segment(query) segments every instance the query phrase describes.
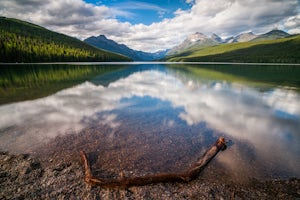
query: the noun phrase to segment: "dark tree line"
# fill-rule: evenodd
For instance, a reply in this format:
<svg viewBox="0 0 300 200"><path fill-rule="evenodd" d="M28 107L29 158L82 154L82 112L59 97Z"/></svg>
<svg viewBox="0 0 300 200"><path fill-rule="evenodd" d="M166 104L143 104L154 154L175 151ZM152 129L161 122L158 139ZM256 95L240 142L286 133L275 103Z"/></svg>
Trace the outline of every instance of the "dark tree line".
<svg viewBox="0 0 300 200"><path fill-rule="evenodd" d="M45 62L88 61L129 61L129 58L116 54L95 48L77 39L65 35L50 31L42 27L15 19L0 17L0 62Z"/></svg>

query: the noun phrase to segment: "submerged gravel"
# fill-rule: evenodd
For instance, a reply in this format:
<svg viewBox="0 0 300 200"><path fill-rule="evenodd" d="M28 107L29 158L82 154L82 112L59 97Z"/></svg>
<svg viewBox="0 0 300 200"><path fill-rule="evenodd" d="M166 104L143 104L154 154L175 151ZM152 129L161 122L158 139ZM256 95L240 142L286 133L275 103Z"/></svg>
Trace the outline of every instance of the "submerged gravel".
<svg viewBox="0 0 300 200"><path fill-rule="evenodd" d="M296 178L284 180L275 179L267 180L250 178L240 182L230 176L230 172L219 164L217 157L201 172L198 178L188 183L166 183L152 184L144 186L132 187L125 189L109 189L98 187L91 187L84 182L84 173L78 150L85 150L89 158L93 172L96 176L117 178L122 174L126 176L138 176L152 173L183 170L198 159L196 155L201 155L209 144L213 144L215 140L205 141L195 134L188 135L172 134L168 135L152 134L146 134L142 131L125 129L121 132L115 132L112 141L109 128L101 127L92 127L75 134L71 133L63 136L58 136L37 148L27 149L25 154L0 151L0 199L109 199L127 199L148 200L204 199L300 199L300 179ZM202 148L198 141L204 141L207 146ZM222 151L217 156L222 156ZM231 151L230 147L225 151Z"/></svg>

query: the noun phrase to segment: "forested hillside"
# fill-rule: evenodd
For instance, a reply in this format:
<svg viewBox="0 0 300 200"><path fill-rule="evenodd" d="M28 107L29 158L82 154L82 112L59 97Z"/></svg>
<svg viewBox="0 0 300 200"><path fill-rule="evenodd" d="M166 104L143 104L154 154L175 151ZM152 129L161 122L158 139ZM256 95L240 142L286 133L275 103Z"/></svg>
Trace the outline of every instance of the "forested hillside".
<svg viewBox="0 0 300 200"><path fill-rule="evenodd" d="M98 49L98 48L91 46L75 38L54 32L39 26L26 22L15 19L0 17L0 62L51 62L84 61L130 61L130 59L124 56L110 52Z"/></svg>
<svg viewBox="0 0 300 200"><path fill-rule="evenodd" d="M164 59L170 61L176 61L195 62L199 61L204 62L246 62L255 63L253 62L262 63L300 63L300 35L284 38L272 40L243 42L227 44L222 44L214 46L203 48L197 48L188 50L175 55L170 56Z"/></svg>

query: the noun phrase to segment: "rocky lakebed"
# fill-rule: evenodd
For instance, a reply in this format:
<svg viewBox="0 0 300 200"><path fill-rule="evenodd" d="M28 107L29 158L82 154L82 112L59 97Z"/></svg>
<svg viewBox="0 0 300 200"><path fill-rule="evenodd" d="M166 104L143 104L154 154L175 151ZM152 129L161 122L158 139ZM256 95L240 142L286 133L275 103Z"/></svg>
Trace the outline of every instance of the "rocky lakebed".
<svg viewBox="0 0 300 200"><path fill-rule="evenodd" d="M84 181L84 169L79 154L80 149L84 149L91 160L92 164L92 170L97 176L117 178L120 176L120 168L127 177L131 176L144 175L144 173L155 173L159 171L169 169L172 171L177 171L188 166L188 160L193 161L193 158L187 156L186 160L182 157L183 162L176 161L176 166L171 162L173 153L166 148L159 151L158 155L151 155L157 158L155 163L147 159L147 152L151 152L153 148L159 148L159 146L149 146L140 143L139 153L134 150L138 143L131 142L132 145L128 145L120 133L116 133L124 144L120 143L108 146L107 141L95 140L95 132L92 128L83 131L79 134L71 134L61 137L59 136L46 144L28 151L30 153L15 153L2 151L0 154L0 199L148 199L162 199L166 200L183 199L292 199L300 199L300 179L296 178L263 180L255 178L249 178L245 181L237 181L229 175L225 168L219 165L217 160L214 158L195 180L187 183L164 183L152 184L144 186L136 186L123 189L119 188L109 189L87 185ZM169 140L163 141L160 146L164 146L169 142L168 146L172 146L172 137ZM185 145L175 144L180 150L185 151ZM222 151L217 156L222 156ZM145 139L145 143L150 142ZM119 158L127 158L122 160Z"/></svg>

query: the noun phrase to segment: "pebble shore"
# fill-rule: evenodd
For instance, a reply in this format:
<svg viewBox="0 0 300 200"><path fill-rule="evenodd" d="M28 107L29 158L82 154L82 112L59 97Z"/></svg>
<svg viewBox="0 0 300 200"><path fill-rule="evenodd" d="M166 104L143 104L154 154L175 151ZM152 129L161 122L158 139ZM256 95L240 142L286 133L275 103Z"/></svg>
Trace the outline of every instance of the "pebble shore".
<svg viewBox="0 0 300 200"><path fill-rule="evenodd" d="M219 179L205 179L205 172L195 180L188 183L167 183L155 184L138 187L132 187L125 189L108 189L86 185L83 179L83 168L80 159L73 159L65 160L54 156L46 159L43 159L27 154L14 155L6 152L0 152L0 199L129 199L162 199L166 200L181 199L278 199L300 199L300 180L295 178L287 180L274 180L262 181L254 179L249 183L245 184L240 184L223 181ZM210 167L209 165L204 171L208 172Z"/></svg>

